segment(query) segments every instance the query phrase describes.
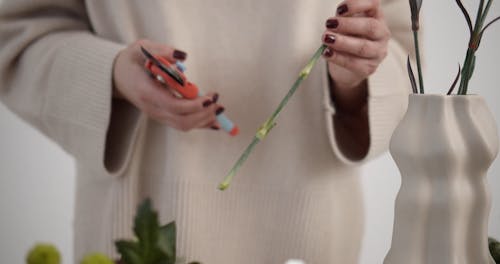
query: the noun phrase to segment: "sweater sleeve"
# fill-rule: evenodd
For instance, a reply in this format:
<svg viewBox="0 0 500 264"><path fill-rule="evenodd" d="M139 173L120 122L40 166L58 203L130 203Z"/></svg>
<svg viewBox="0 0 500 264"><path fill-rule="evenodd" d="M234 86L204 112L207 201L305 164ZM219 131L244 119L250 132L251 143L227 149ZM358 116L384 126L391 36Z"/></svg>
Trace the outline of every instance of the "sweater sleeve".
<svg viewBox="0 0 500 264"><path fill-rule="evenodd" d="M384 61L380 64L376 72L369 77L368 82L368 115L370 143L369 149L367 154L363 159L354 161L346 157L339 147L336 139L334 123L332 117L335 113L334 107L331 101L328 79L328 71L325 66L323 70L324 86L324 98L327 132L335 155L339 160L348 165L358 165L375 157L387 150L392 133L402 118L407 108L408 96L411 90L407 76L406 69L406 56L412 52L412 36L410 22L410 15L408 2L403 0L387 0L381 2L386 19L391 31L392 38L389 42L388 50L388 54Z"/></svg>
<svg viewBox="0 0 500 264"><path fill-rule="evenodd" d="M125 168L138 128L139 112L130 106L125 107L117 103L112 103L112 72L114 59L119 51L124 48L123 45L101 38L92 33L83 1L73 0L3 0L0 9L0 100L13 112L60 145L63 149L75 158L78 163L98 172L118 174ZM113 122L111 122L112 104L113 108ZM117 134L107 135L109 131ZM114 139L107 142L107 137ZM107 145L114 149L106 149ZM125 119L129 122L119 122Z"/></svg>

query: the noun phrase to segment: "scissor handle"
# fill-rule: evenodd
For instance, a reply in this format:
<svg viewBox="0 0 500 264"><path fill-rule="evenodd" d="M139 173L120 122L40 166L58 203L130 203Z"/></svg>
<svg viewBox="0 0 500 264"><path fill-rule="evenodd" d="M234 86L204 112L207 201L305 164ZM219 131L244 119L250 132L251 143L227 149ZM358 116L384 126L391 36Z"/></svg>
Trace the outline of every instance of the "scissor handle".
<svg viewBox="0 0 500 264"><path fill-rule="evenodd" d="M146 60L145 67L154 78L171 89L178 97L189 99L194 99L203 95L196 85L188 81L186 77L183 73L185 66L181 63L173 64L163 57L159 56L154 56L142 48L143 52L148 59ZM227 132L232 136L239 134L239 128L228 118L222 113L217 116L217 120L221 126L221 128Z"/></svg>
<svg viewBox="0 0 500 264"><path fill-rule="evenodd" d="M177 67L166 60L166 59L160 56L154 56L157 61L163 64L164 68L171 72L166 72L163 70L150 60L148 59L145 64L146 69L159 81L165 84L177 94L184 98L189 99L194 99L198 97L199 91L198 87L194 84L188 81L185 75L180 71L176 68Z"/></svg>

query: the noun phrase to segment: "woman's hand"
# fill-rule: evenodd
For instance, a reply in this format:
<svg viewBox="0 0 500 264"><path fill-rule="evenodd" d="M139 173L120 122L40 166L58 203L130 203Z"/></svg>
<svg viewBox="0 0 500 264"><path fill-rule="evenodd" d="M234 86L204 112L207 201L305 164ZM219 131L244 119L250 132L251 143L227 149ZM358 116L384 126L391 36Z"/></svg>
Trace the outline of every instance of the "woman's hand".
<svg viewBox="0 0 500 264"><path fill-rule="evenodd" d="M356 90L356 87L359 91L364 85L366 90L366 80L377 68L387 54L388 44L390 37L390 31L385 21L380 5L380 0L346 0L338 6L337 15L328 19L325 24L327 28L323 36L323 42L328 46L323 55L328 60L329 72L334 84L334 97L340 100L345 97L349 101L361 92Z"/></svg>
<svg viewBox="0 0 500 264"><path fill-rule="evenodd" d="M216 121L216 114L221 112L225 109L216 103L218 98L217 94L211 93L193 100L189 100L178 98L167 89L151 78L146 72L144 66L145 58L140 49L141 45L154 54L162 56L173 63L177 60L186 60L186 53L161 44L156 43L146 40L139 40L120 52L116 57L113 71L114 93L114 98L121 98L127 100L150 117L160 122L182 131L187 131L197 128L205 128L210 127L217 130Z"/></svg>
<svg viewBox="0 0 500 264"><path fill-rule="evenodd" d="M337 16L327 19L326 24L327 28L323 36L323 42L328 46L323 53L328 62L329 71L332 82L331 89L331 97L336 109L333 119L336 139L341 150L348 159L355 160L360 160L368 153L370 142L369 122L367 102L368 92L367 78L374 73L387 54L390 31L385 21L380 5L380 0L346 0L337 7Z"/></svg>

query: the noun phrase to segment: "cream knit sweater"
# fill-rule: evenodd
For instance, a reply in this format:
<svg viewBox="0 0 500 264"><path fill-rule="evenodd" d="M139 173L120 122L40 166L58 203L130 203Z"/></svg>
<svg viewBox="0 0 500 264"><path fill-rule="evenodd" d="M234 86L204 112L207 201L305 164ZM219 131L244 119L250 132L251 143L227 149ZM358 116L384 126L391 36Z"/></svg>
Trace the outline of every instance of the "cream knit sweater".
<svg viewBox="0 0 500 264"><path fill-rule="evenodd" d="M311 264L339 263L344 264L357 263L363 231L364 213L358 168L363 161L351 162L338 151L332 121L334 110L328 96L326 63L319 63L281 115L276 127L243 166L229 190L222 192L215 188L261 124L269 115L292 84L301 68L320 44L325 20L334 14L338 2L334 0L213 0L207 1L178 0L3 0L0 9L0 93L2 101L15 113L52 139L77 160L77 175L74 230L76 259L93 250L113 254L113 239L131 236L131 227L136 204L145 197L151 197L159 210L162 223L176 219L178 226L178 254L189 260L199 260L206 264L283 264L288 258L300 258ZM205 90L219 92L227 114L240 126L241 134L234 139L222 132L200 130L184 133L149 120L131 105L111 99L112 67L115 56L126 44L145 37L189 52L187 76ZM409 89L405 71L405 58L411 43L407 0L385 0L383 6L394 37L389 46L389 55L369 81L369 114L371 145L365 161L386 150L390 135L405 111Z"/></svg>

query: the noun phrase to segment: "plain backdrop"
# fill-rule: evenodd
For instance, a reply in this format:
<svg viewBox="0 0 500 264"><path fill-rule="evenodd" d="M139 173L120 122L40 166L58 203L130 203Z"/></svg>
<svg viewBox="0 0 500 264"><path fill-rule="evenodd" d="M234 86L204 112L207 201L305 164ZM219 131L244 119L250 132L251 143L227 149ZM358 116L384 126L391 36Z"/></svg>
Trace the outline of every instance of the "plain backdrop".
<svg viewBox="0 0 500 264"><path fill-rule="evenodd" d="M74 197L74 164L72 158L63 152L59 147L13 115L4 106L0 106L0 263L23 263L26 252L37 242L45 241L55 244L62 252L64 263L68 263L72 256L72 220ZM425 51L426 70L425 77L427 91L434 93L446 93L457 71L457 64L463 62L468 36L465 21L453 0L445 1L424 1L422 12L425 30L422 44ZM366 228L361 260L361 264L376 264L381 263L390 246L393 218L394 202L400 183L399 172L388 153L364 166L363 184L365 189L366 211ZM470 86L470 93L479 93L486 98L496 120L500 120L500 107L498 103L500 86L500 24L491 27L485 35L478 53L476 70ZM490 217L490 235L500 238L500 161L497 159L490 170L488 178L493 200L493 206ZM500 15L500 3L495 0L489 16L494 17ZM464 2L474 16L477 0L468 0Z"/></svg>

